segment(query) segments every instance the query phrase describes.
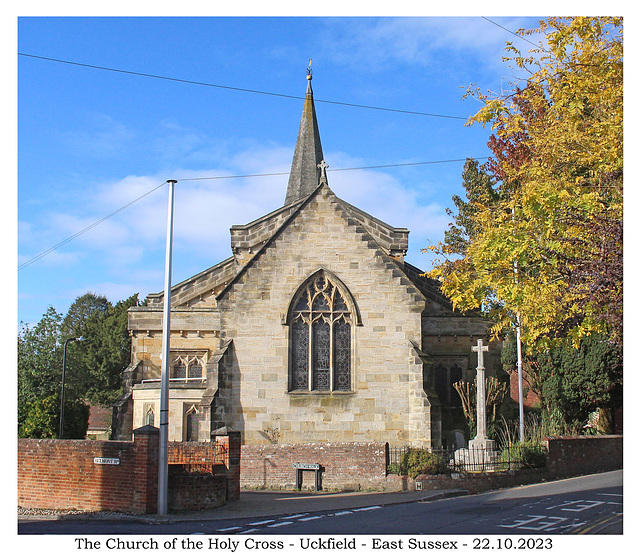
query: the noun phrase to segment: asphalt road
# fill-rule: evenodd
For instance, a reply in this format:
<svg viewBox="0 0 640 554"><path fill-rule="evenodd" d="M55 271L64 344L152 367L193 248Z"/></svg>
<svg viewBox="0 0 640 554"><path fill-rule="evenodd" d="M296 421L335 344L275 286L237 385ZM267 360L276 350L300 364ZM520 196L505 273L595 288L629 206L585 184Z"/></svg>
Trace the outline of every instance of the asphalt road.
<svg viewBox="0 0 640 554"><path fill-rule="evenodd" d="M215 535L298 535L307 537L317 535L374 535L380 537L386 535L542 535L565 534L621 534L623 503L622 471L606 473L474 495L444 499L431 502L416 502L386 506L373 505L359 508L255 518L179 521L156 524L132 521L95 520L85 521L74 520L28 521L19 522L18 534L70 534L83 536L103 534L122 535L128 534Z"/></svg>

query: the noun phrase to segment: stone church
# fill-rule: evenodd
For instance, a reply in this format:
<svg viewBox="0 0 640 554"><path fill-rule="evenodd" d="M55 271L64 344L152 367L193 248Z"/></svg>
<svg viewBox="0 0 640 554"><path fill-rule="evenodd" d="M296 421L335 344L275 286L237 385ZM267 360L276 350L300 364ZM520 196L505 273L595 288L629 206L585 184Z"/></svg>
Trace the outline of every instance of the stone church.
<svg viewBox="0 0 640 554"><path fill-rule="evenodd" d="M435 283L405 261L409 230L389 225L338 198L329 187L309 75L301 122L283 207L252 222L231 227L231 257L173 287L171 301L169 441L208 441L215 432L240 431L244 444L348 442L378 441L400 446L439 448L449 444L463 421L460 400L451 384L461 379L473 380L477 361L471 350L478 338L488 339L488 324L482 317L457 313ZM132 339L132 364L124 371L124 392L114 408L114 438L127 439L136 427L159 424L163 293L149 295L147 305L129 310L129 328ZM489 376L499 367L499 345L492 343L485 362Z"/></svg>

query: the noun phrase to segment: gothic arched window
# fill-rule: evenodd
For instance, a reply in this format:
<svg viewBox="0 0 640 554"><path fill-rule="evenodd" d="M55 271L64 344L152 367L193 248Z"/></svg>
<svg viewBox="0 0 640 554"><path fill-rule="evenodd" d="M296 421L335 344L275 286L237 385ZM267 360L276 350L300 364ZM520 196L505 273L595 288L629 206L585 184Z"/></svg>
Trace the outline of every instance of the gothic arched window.
<svg viewBox="0 0 640 554"><path fill-rule="evenodd" d="M177 358L174 363L173 368L173 379L182 379L186 378L186 366L184 362L181 358Z"/></svg>
<svg viewBox="0 0 640 554"><path fill-rule="evenodd" d="M205 369L207 361L207 355L206 351L197 350L185 350L172 353L173 359L171 367L172 371L171 379L176 380L206 380L206 376Z"/></svg>
<svg viewBox="0 0 640 554"><path fill-rule="evenodd" d="M202 365L200 361L196 359L190 362L189 366L188 377L197 379L202 377Z"/></svg>
<svg viewBox="0 0 640 554"><path fill-rule="evenodd" d="M351 350L353 318L343 292L324 272L320 272L309 281L295 296L290 316L291 344L290 391L351 391Z"/></svg>
<svg viewBox="0 0 640 554"><path fill-rule="evenodd" d="M198 441L198 414L195 406L192 406L187 412L185 416L185 440L188 442L194 441Z"/></svg>
<svg viewBox="0 0 640 554"><path fill-rule="evenodd" d="M154 426L155 420L155 415L154 410L152 406L147 406L146 412L145 415L145 425L147 425Z"/></svg>

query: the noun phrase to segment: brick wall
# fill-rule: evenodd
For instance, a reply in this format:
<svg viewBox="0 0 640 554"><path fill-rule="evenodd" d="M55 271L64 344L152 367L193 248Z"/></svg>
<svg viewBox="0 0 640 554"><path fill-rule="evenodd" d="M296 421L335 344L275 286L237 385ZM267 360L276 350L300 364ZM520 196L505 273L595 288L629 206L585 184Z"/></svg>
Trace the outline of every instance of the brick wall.
<svg viewBox="0 0 640 554"><path fill-rule="evenodd" d="M528 382L528 377L525 371L523 374L523 406L529 408L539 405L539 398L536 393L532 391ZM518 374L516 370L509 373L510 379L510 397L515 402L519 402L519 397Z"/></svg>
<svg viewBox="0 0 640 554"><path fill-rule="evenodd" d="M385 482L386 470L386 443L318 443L287 445L283 444L269 445L243 445L242 450L240 483L244 487L291 488L295 486L296 472L293 463L318 463L323 467L322 478L323 488L358 488L362 489L378 487ZM305 471L303 487L314 487L314 473Z"/></svg>
<svg viewBox="0 0 640 554"><path fill-rule="evenodd" d="M157 505L159 430L153 427L147 426L134 430L134 441L100 441L35 439L18 439L18 505L27 508L38 508L122 511L141 513L155 513ZM224 504L227 499L236 499L239 493L239 435L216 436L217 447L212 443L174 443L169 446L169 463L174 467L169 479L168 504L172 509L195 509ZM196 460L204 465L217 465L216 475L201 475L175 471L178 465L193 464ZM117 465L95 463L93 458L110 458L120 460Z"/></svg>
<svg viewBox="0 0 640 554"><path fill-rule="evenodd" d="M154 511L157 494L157 475L158 441L157 434L148 433L137 431L133 442L115 441L54 440L18 439L18 502L20 506L38 508L128 511L146 513ZM94 458L117 458L121 462L117 465L103 465L94 463Z"/></svg>
<svg viewBox="0 0 640 554"><path fill-rule="evenodd" d="M172 511L210 509L226 504L227 497L226 474L219 475L207 473L186 473L172 470L177 466L170 466L168 489L168 508Z"/></svg>
<svg viewBox="0 0 640 554"><path fill-rule="evenodd" d="M593 473L618 469L622 468L623 458L623 441L620 435L602 436L551 437L547 439L548 445L548 455L547 468L551 476L560 477Z"/></svg>

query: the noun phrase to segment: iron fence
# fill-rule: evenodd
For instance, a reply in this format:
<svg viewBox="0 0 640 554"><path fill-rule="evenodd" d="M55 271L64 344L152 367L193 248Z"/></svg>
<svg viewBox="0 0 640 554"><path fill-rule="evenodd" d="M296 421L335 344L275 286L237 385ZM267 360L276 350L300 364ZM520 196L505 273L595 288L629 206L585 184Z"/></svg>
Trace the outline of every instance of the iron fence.
<svg viewBox="0 0 640 554"><path fill-rule="evenodd" d="M412 468L419 473L463 473L496 472L515 470L525 468L538 468L546 466L546 450L542 445L522 444L513 444L494 451L459 449L455 450L447 449L437 449L425 450L414 448L408 446L389 448L387 456L387 473L406 475ZM441 463L433 464L424 471L420 471L420 462L411 462L408 455L411 451L422 452L429 452L436 455Z"/></svg>

